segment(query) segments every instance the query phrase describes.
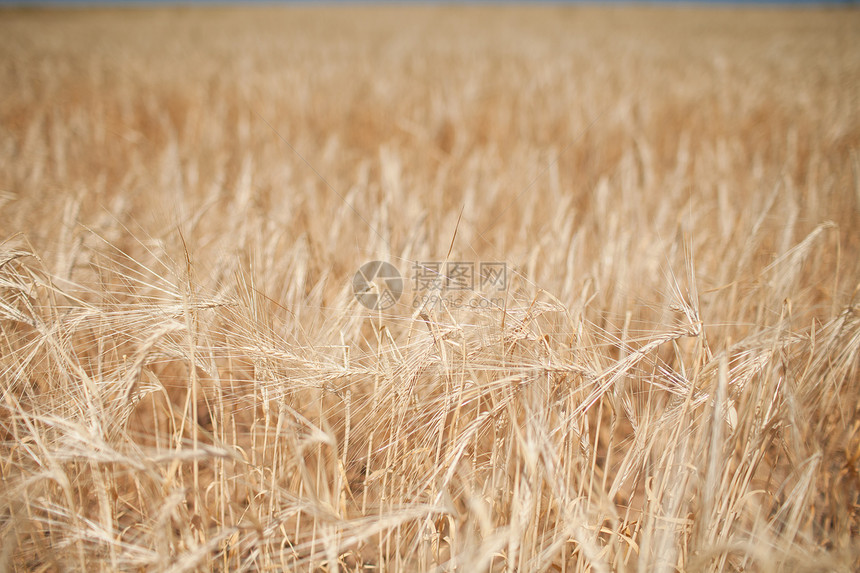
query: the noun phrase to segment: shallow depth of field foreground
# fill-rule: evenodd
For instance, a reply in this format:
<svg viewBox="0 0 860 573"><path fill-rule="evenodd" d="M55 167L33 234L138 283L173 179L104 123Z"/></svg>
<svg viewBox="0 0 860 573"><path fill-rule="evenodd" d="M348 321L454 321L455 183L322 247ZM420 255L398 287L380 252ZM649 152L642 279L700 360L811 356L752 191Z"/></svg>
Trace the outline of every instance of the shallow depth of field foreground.
<svg viewBox="0 0 860 573"><path fill-rule="evenodd" d="M0 569L43 571L439 570L480 571L851 571L860 566L860 188L860 11L727 10L399 7L3 12L0 26ZM362 263L388 260L403 277L404 291L395 305L371 311L353 293L353 278ZM506 264L504 280L480 281L486 263ZM362 297L388 292L379 277ZM473 269L472 288L462 288L463 269Z"/></svg>

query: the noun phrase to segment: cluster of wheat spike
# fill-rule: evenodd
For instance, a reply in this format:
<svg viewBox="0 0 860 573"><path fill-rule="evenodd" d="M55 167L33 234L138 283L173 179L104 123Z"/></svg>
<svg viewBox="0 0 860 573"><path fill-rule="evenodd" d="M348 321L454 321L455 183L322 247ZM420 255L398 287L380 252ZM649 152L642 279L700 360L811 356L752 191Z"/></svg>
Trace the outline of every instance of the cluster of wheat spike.
<svg viewBox="0 0 860 573"><path fill-rule="evenodd" d="M614 9L557 7L356 7L247 9L4 10L0 20L0 569L25 571L337 571L851 571L860 565L860 107L859 12L850 10ZM414 263L445 260L507 263L508 279L502 294L472 289L458 306L415 307ZM406 290L395 306L375 311L358 304L350 281L361 263L388 260L405 275Z"/></svg>

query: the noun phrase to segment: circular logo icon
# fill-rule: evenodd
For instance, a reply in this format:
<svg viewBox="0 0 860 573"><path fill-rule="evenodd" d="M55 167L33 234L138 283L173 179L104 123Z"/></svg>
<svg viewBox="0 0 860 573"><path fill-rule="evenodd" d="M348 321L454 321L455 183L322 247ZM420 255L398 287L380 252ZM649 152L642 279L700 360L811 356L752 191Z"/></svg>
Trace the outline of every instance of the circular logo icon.
<svg viewBox="0 0 860 573"><path fill-rule="evenodd" d="M382 261L372 261L362 265L353 278L353 291L357 301L364 306L372 310L385 310L393 306L403 293L403 280L397 269L389 263Z"/></svg>

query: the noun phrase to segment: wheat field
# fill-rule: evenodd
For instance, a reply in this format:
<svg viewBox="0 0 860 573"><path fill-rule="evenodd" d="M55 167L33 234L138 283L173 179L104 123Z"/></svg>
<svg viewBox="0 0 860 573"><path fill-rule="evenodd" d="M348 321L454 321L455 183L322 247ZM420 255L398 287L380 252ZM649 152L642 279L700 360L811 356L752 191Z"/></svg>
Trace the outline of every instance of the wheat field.
<svg viewBox="0 0 860 573"><path fill-rule="evenodd" d="M847 9L422 6L3 10L0 26L0 571L852 571L860 567L860 214L860 11ZM360 265L385 260L401 273L404 292L393 306L366 308L352 291ZM457 290L450 268L479 268L484 263L503 265L506 280ZM368 292L384 292L388 282L376 280ZM418 280L438 277L436 290Z"/></svg>

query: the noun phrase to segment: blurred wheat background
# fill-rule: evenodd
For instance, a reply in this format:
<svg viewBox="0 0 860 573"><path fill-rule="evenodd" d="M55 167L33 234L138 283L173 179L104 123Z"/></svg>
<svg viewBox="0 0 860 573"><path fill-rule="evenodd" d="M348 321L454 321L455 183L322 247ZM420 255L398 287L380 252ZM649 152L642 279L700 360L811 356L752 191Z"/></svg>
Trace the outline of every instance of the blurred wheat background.
<svg viewBox="0 0 860 573"><path fill-rule="evenodd" d="M266 9L3 10L0 26L0 569L25 571L455 570L470 571L851 571L860 566L860 305L860 50L860 12L848 10L393 6ZM509 274L502 305L414 308L410 272L416 261L505 261ZM407 290L394 308L372 312L356 302L350 282L359 265L371 260L388 260L404 274ZM466 299L481 302L491 295L476 288Z"/></svg>

